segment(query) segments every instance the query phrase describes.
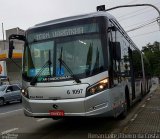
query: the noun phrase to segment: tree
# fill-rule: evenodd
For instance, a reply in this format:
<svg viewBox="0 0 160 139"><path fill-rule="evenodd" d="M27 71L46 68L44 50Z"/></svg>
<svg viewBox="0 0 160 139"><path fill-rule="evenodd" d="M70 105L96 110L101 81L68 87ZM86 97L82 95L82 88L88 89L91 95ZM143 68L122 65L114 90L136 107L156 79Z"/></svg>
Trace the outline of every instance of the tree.
<svg viewBox="0 0 160 139"><path fill-rule="evenodd" d="M143 47L142 51L148 60L150 64L150 68L152 76L159 76L160 78L160 42L155 42L152 44L148 43L147 45Z"/></svg>

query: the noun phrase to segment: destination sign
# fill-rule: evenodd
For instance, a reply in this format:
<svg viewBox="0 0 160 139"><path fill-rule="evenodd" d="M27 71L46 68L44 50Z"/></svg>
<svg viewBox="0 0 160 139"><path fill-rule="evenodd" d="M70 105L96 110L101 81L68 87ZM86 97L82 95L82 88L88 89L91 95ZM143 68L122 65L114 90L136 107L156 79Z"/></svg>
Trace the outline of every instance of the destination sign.
<svg viewBox="0 0 160 139"><path fill-rule="evenodd" d="M81 34L88 33L98 32L99 31L98 26L98 24L94 23L90 24L87 24L75 26L68 27L56 29L46 30L44 28L44 31L38 32L33 33L28 35L28 42L33 42L34 40L39 41L39 40L43 40L59 37L68 36Z"/></svg>

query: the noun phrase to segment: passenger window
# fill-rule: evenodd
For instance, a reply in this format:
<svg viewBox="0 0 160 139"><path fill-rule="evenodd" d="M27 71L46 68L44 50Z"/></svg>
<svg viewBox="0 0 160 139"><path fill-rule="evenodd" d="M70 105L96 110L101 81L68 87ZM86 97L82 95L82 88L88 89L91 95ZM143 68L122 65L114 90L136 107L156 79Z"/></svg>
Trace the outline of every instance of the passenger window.
<svg viewBox="0 0 160 139"><path fill-rule="evenodd" d="M17 86L13 86L13 91L17 91L21 89Z"/></svg>
<svg viewBox="0 0 160 139"><path fill-rule="evenodd" d="M9 92L13 91L13 90L12 86L11 86L7 88L6 93Z"/></svg>
<svg viewBox="0 0 160 139"><path fill-rule="evenodd" d="M114 58L114 56L113 57L112 61L113 60L112 62L113 66L113 77L114 81L113 79L114 85L116 85L121 82L121 77L120 72L121 74L121 68L119 67L121 67L120 63L121 65L121 60L118 60ZM113 43L120 43L121 44L122 35L121 34L119 31L112 31L112 39ZM113 51L113 56L114 54L115 56L115 51ZM113 50L115 49L113 48L112 48ZM112 45L111 47L113 47Z"/></svg>

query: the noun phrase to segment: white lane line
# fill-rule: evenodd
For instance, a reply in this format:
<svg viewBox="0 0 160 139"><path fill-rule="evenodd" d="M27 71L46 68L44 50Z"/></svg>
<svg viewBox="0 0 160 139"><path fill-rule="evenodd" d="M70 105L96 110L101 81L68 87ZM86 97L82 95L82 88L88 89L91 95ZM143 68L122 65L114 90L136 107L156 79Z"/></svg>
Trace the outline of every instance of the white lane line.
<svg viewBox="0 0 160 139"><path fill-rule="evenodd" d="M14 131L18 130L18 128L14 128L1 132L1 135L7 134Z"/></svg>
<svg viewBox="0 0 160 139"><path fill-rule="evenodd" d="M140 107L143 107L144 108L146 104L144 104Z"/></svg>
<svg viewBox="0 0 160 139"><path fill-rule="evenodd" d="M37 122L40 122L46 120L48 118L40 118L42 119L38 119Z"/></svg>
<svg viewBox="0 0 160 139"><path fill-rule="evenodd" d="M0 113L0 116L3 115L15 112L23 110L24 109L18 109L16 110L15 110L3 113Z"/></svg>
<svg viewBox="0 0 160 139"><path fill-rule="evenodd" d="M139 114L135 114L134 117L129 121L134 121L138 115Z"/></svg>
<svg viewBox="0 0 160 139"><path fill-rule="evenodd" d="M149 101L151 98L146 99Z"/></svg>

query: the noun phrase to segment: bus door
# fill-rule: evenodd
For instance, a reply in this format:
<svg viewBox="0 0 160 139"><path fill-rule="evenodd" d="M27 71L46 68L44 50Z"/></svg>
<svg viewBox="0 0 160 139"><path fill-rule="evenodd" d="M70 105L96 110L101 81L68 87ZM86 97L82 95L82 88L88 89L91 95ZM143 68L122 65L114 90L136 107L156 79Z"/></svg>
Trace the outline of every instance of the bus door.
<svg viewBox="0 0 160 139"><path fill-rule="evenodd" d="M129 58L130 68L131 84L132 90L132 100L136 99L135 98L135 76L133 64L133 55L132 51L130 47L128 47Z"/></svg>
<svg viewBox="0 0 160 139"><path fill-rule="evenodd" d="M121 61L121 50L120 50L121 48L120 43L116 38L116 31L117 33L116 29L115 31L112 30L109 34L110 38L109 36L109 48L110 60L109 73L110 81L110 85L112 92L111 90L112 94L113 102L113 107L115 107L119 106L121 102L122 102L124 97L122 81L120 65ZM116 53L117 52L119 53Z"/></svg>

